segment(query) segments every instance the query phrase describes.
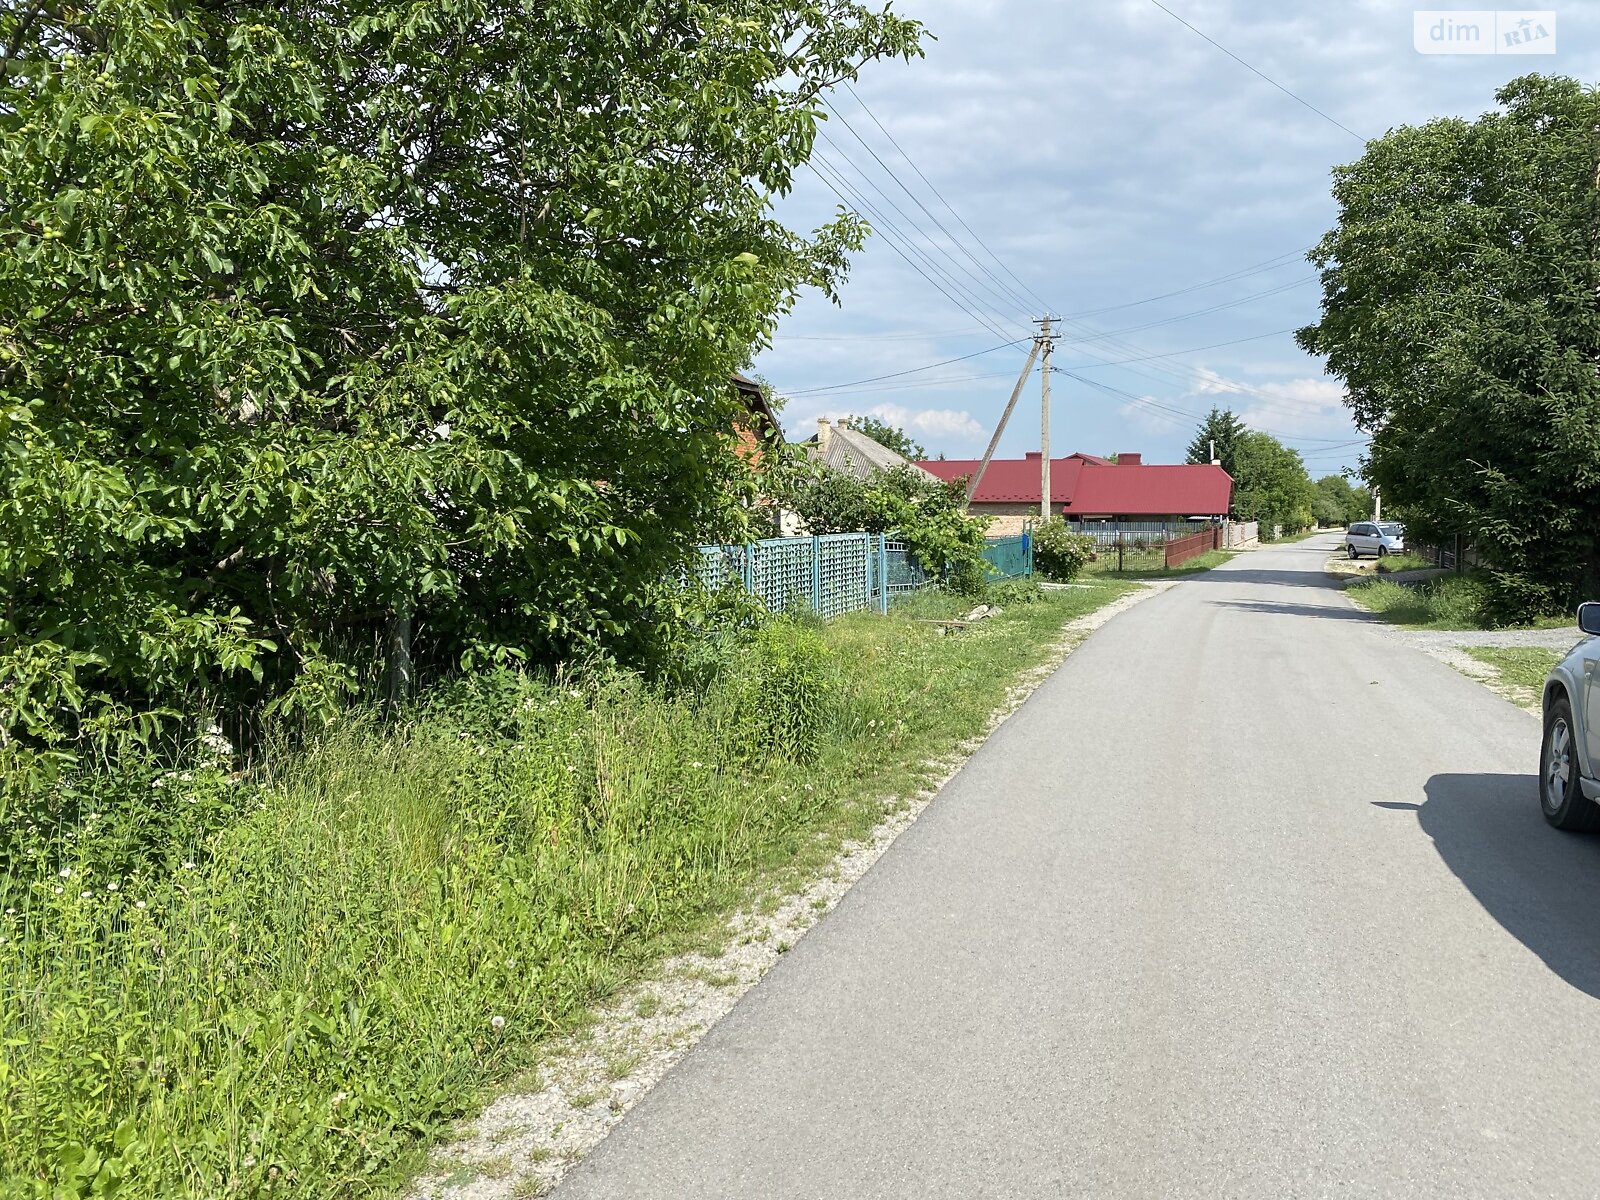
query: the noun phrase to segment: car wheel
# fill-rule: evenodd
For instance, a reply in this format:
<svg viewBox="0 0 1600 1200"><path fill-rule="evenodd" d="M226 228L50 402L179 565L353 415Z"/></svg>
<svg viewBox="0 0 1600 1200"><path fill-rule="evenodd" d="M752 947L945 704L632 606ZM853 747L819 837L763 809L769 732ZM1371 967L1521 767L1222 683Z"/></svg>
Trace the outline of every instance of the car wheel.
<svg viewBox="0 0 1600 1200"><path fill-rule="evenodd" d="M1359 556L1357 551L1353 544L1347 544L1347 555L1349 559L1354 560L1358 558Z"/></svg>
<svg viewBox="0 0 1600 1200"><path fill-rule="evenodd" d="M1542 812L1547 822L1558 829L1577 832L1593 832L1600 828L1600 806L1583 796L1579 782L1578 764L1570 703L1565 695L1560 695L1549 704L1545 716L1540 771L1540 795Z"/></svg>
<svg viewBox="0 0 1600 1200"><path fill-rule="evenodd" d="M1377 550L1377 557L1381 559L1387 556L1389 552L1387 547L1380 545Z"/></svg>

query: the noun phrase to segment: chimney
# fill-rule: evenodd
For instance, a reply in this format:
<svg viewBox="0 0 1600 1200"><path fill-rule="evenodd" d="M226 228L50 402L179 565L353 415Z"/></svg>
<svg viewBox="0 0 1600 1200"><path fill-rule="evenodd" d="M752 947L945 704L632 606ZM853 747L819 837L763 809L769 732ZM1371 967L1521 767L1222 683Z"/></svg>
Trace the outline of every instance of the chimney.
<svg viewBox="0 0 1600 1200"><path fill-rule="evenodd" d="M1120 466L1125 465L1142 465L1142 453L1119 452L1116 457L1116 464Z"/></svg>
<svg viewBox="0 0 1600 1200"><path fill-rule="evenodd" d="M826 453L831 442L833 431L832 423L825 417L819 417L817 423L818 427L817 444L820 453Z"/></svg>
<svg viewBox="0 0 1600 1200"><path fill-rule="evenodd" d="M1036 462L1041 459L1041 452L1035 451L1025 452L1025 460Z"/></svg>

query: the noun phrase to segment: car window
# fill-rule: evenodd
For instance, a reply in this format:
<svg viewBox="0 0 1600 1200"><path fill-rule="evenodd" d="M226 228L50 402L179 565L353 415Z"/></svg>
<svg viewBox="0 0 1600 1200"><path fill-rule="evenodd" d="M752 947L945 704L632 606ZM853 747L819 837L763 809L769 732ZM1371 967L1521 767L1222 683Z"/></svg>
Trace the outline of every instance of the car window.
<svg viewBox="0 0 1600 1200"><path fill-rule="evenodd" d="M1402 527L1397 523L1382 523L1377 527L1382 534L1390 536L1399 536L1402 532Z"/></svg>
<svg viewBox="0 0 1600 1200"><path fill-rule="evenodd" d="M1358 536L1369 536L1371 532L1371 526L1364 524L1359 524L1352 527L1351 532Z"/></svg>

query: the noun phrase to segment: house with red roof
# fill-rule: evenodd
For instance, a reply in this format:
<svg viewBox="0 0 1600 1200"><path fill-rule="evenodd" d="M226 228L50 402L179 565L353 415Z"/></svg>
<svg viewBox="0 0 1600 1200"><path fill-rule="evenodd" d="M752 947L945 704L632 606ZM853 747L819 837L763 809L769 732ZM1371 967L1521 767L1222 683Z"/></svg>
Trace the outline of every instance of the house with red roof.
<svg viewBox="0 0 1600 1200"><path fill-rule="evenodd" d="M1220 466L1209 464L1161 465L1143 463L1141 453L1120 453L1114 459L1079 453L1051 460L1051 511L1087 528L1153 529L1159 526L1183 527L1202 519L1223 520L1229 513L1234 480ZM1020 459L992 459L968 508L973 515L991 517L990 534L1013 532L1040 515L1041 455L1035 451ZM945 480L972 477L980 460L930 460L917 465Z"/></svg>

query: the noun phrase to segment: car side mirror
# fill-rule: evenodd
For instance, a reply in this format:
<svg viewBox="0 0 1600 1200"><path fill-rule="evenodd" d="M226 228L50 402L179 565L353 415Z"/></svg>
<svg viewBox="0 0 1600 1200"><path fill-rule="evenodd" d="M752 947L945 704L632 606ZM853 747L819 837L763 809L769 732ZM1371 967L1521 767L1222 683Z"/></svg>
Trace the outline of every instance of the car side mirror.
<svg viewBox="0 0 1600 1200"><path fill-rule="evenodd" d="M1592 602L1587 602L1579 605L1577 616L1578 628L1587 635L1600 635L1600 603Z"/></svg>

